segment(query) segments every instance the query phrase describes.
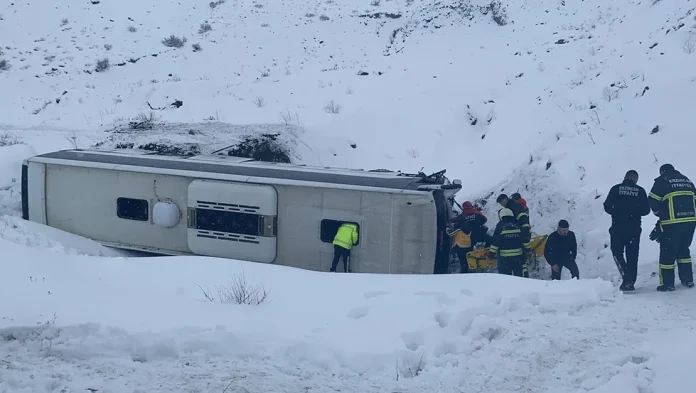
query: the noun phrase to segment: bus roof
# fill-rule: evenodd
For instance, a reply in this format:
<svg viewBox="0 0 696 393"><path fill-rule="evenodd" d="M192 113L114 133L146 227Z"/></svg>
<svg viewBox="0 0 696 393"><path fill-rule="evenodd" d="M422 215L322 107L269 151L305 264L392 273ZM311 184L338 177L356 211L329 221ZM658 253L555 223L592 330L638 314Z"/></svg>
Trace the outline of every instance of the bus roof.
<svg viewBox="0 0 696 393"><path fill-rule="evenodd" d="M350 169L310 166L295 164L264 162L242 157L218 155L176 156L158 154L153 152L129 149L113 149L109 150L91 149L73 149L47 153L32 157L29 161L40 162L44 159L130 166L221 174L311 182L402 190L417 190L419 186L438 183L425 180L425 176L385 171L367 171L360 169Z"/></svg>

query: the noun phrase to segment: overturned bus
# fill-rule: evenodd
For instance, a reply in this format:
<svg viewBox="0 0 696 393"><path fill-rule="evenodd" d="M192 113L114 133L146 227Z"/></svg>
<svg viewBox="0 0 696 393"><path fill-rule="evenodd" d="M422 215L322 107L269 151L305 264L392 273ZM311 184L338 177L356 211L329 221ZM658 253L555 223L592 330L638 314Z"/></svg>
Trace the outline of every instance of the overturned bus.
<svg viewBox="0 0 696 393"><path fill-rule="evenodd" d="M53 152L32 157L24 161L22 169L22 207L24 219L43 224L94 240L106 246L170 255L200 255L282 265L320 271L329 271L333 256L333 238L340 224L347 222L357 224L360 239L352 251L351 268L353 272L371 273L420 274L447 273L450 259L449 240L446 228L452 213L452 198L462 188L459 180L450 182L441 171L431 175L330 168L256 161L252 159L222 155L171 156L138 150L86 150L74 149Z"/></svg>

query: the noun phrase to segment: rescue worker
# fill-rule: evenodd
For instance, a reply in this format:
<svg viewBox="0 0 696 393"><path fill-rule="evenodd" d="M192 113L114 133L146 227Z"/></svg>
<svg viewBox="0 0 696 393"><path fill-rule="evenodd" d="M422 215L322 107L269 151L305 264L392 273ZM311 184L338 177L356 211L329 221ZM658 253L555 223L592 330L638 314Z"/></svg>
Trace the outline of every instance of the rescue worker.
<svg viewBox="0 0 696 393"><path fill-rule="evenodd" d="M621 291L633 291L637 276L637 273L642 217L650 214L650 208L646 190L637 184L640 175L634 170L628 170L622 183L612 186L603 204L605 212L611 216L612 224L609 230L611 249L615 263L619 268L623 281L620 287Z"/></svg>
<svg viewBox="0 0 696 393"><path fill-rule="evenodd" d="M452 220L456 227L463 228L464 224L470 231L472 246L483 241L487 247L490 243L490 237L487 233L488 229L485 225L487 222L487 218L480 210L476 209L470 201L465 201L462 205L462 213Z"/></svg>
<svg viewBox="0 0 696 393"><path fill-rule="evenodd" d="M529 208L528 208L526 200L521 197L520 193L515 193L511 195L511 197L512 199L520 204L523 208L526 213L529 214Z"/></svg>
<svg viewBox="0 0 696 393"><path fill-rule="evenodd" d="M526 214L527 224L530 224L530 235L531 237L531 224L529 214L529 209L527 203L525 199L521 197L520 193L513 193L511 196L512 200L516 201L522 206L523 210ZM530 253L525 263L525 273L524 277L529 277L528 270L528 266L531 265L533 266L536 265L536 257L535 253Z"/></svg>
<svg viewBox="0 0 696 393"><path fill-rule="evenodd" d="M577 243L575 233L569 230L569 224L567 220L561 219L558 224L557 230L549 235L545 246L544 255L545 259L552 269L551 280L560 280L563 267L567 268L570 272L572 278L579 279L579 269L576 262L577 252Z"/></svg>
<svg viewBox="0 0 696 393"><path fill-rule="evenodd" d="M515 200L510 198L505 194L500 194L497 198L497 202L504 208L508 208L513 212L515 220L519 223L523 232L524 238L527 243L531 242L531 228L529 218L528 210L526 211L522 204ZM528 267L530 262L535 257L533 253L528 253L525 259L523 270L523 276L527 278L529 277Z"/></svg>
<svg viewBox="0 0 696 393"><path fill-rule="evenodd" d="M344 272L350 273L349 263L350 255L352 247L358 243L359 238L357 226L356 224L348 223L343 223L339 228L333 240L334 250L334 256L330 272L335 272L340 258L343 257Z"/></svg>
<svg viewBox="0 0 696 393"><path fill-rule="evenodd" d="M449 236L452 237L452 241L451 246L454 250L460 263L460 273L468 273L469 269L468 262L466 257L467 253L473 250L472 235L471 237L472 232L468 224L465 220L460 220L457 224L454 231L448 232Z"/></svg>
<svg viewBox="0 0 696 393"><path fill-rule="evenodd" d="M508 208L502 208L499 213L500 222L496 226L489 251L489 257L497 259L498 272L501 274L512 275L523 277L523 268L525 264L526 254L530 252L529 245L529 241L525 239L525 233L520 224L515 220L513 211Z"/></svg>
<svg viewBox="0 0 696 393"><path fill-rule="evenodd" d="M529 221L529 216L528 214L519 202L509 198L506 194L500 194L496 200L503 208L507 208L512 211L515 220L519 223L522 228L522 230L526 232L527 237L525 241L529 242L531 235L531 229Z"/></svg>
<svg viewBox="0 0 696 393"><path fill-rule="evenodd" d="M689 288L694 287L694 283L691 257L689 249L696 229L696 189L693 183L670 164L665 164L660 167L660 176L656 178L649 194L649 201L652 212L658 216L661 231L660 238L659 272L660 284L656 289L662 292L675 290L675 259L678 267L681 284Z"/></svg>

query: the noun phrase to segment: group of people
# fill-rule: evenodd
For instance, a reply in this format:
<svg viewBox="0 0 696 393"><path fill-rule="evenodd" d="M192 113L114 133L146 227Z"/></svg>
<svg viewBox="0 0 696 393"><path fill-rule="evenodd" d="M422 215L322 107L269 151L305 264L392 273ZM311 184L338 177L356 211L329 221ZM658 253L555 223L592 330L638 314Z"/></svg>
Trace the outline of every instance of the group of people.
<svg viewBox="0 0 696 393"><path fill-rule="evenodd" d="M648 194L643 187L637 184L639 177L635 170L630 170L626 173L623 182L612 187L604 203L604 210L613 218L610 230L611 252L623 279L620 289L624 291L634 291L636 282L640 239L642 231L642 217L649 215L651 211L659 219L648 237L660 244L658 273L659 277L658 292L675 291L675 269L678 269L678 275L682 285L688 288L694 288L694 282L690 248L696 227L696 188L689 178L678 171L670 164L664 164L659 169L660 175L654 179L653 186Z"/></svg>
<svg viewBox="0 0 696 393"><path fill-rule="evenodd" d="M603 204L605 212L611 216L612 224L609 230L612 255L622 277L621 291L634 291L636 282L642 217L652 213L659 218L649 238L660 243L659 265L659 284L657 291L675 291L675 268L682 284L688 288L694 288L692 262L689 248L696 230L696 188L692 182L670 164L663 164L659 170L660 175L655 179L649 194L637 184L639 177L635 170L628 170L622 182L612 186ZM469 201L463 203L461 213L452 220L454 228L450 233L454 250L460 262L462 274L468 272L467 254L478 244L488 248L488 256L497 259L498 273L525 277L529 276L527 262L534 251L530 248L531 230L528 205L518 192L509 197L505 194L500 194L496 200L501 207L498 213L499 219L492 236L488 236L487 217ZM560 280L563 268L567 268L573 278L579 278L579 270L576 262L577 244L575 233L571 231L567 220L559 220L557 229L548 236L543 255L552 270L551 280Z"/></svg>
<svg viewBox="0 0 696 393"><path fill-rule="evenodd" d="M494 230L492 236L488 236L487 217L469 201L464 202L462 206L462 212L452 220L455 229L450 233L453 240L453 248L459 260L462 273L468 273L469 269L466 256L478 244L488 248L487 257L497 259L497 271L502 274L513 275L521 277L529 277L529 269L528 262L535 251L531 249L531 227L527 202L518 192L509 197L505 194L500 194L495 201L502 207L498 212L499 221ZM563 267L568 268L573 278L579 278L579 270L576 262L577 250L577 244L575 234L569 228L568 220L560 220L556 231L549 235L545 246L544 255L552 270L552 280L560 280Z"/></svg>

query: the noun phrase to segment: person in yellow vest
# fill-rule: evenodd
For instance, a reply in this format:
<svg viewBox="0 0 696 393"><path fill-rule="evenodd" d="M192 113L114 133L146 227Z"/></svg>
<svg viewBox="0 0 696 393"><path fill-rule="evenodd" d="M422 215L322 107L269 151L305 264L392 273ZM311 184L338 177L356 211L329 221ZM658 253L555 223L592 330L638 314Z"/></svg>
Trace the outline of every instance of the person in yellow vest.
<svg viewBox="0 0 696 393"><path fill-rule="evenodd" d="M465 255L472 250L473 246L471 238L471 231L469 227L465 222L463 225L457 225L456 229L449 233L452 239L451 246L454 250L460 262L460 273L468 273L469 271L468 263Z"/></svg>
<svg viewBox="0 0 696 393"><path fill-rule="evenodd" d="M344 271L348 273L351 272L349 265L350 254L353 246L357 244L359 238L357 225L349 223L343 223L339 228L333 240L334 250L334 256L330 272L335 272L340 258L343 258Z"/></svg>

